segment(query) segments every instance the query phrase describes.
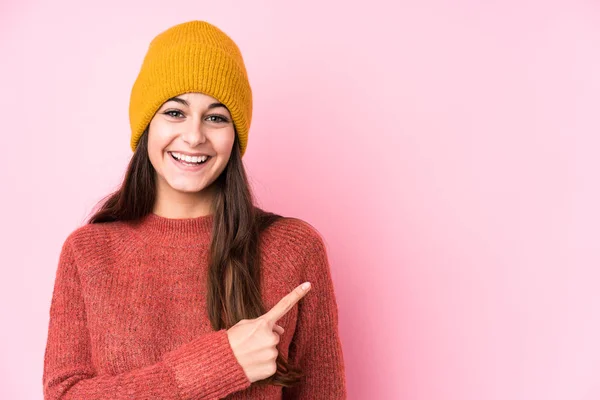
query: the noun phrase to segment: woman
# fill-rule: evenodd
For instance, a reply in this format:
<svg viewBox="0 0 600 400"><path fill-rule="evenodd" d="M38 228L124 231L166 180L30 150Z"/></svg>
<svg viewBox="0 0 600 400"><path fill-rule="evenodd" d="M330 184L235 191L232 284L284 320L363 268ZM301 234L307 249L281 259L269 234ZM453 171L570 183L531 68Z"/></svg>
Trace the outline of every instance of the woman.
<svg viewBox="0 0 600 400"><path fill-rule="evenodd" d="M227 397L233 399L346 399L345 369L338 329L338 311L324 242L316 229L300 219L280 217L255 206L241 159L247 147L252 108L252 94L242 56L236 44L222 31L205 21L192 21L171 27L152 40L132 90L130 103L131 147L134 152L121 188L106 198L87 224L76 229L66 238L60 254L51 306L48 339L45 353L43 382L45 399L209 399ZM312 285L306 290L300 286L308 281Z"/></svg>

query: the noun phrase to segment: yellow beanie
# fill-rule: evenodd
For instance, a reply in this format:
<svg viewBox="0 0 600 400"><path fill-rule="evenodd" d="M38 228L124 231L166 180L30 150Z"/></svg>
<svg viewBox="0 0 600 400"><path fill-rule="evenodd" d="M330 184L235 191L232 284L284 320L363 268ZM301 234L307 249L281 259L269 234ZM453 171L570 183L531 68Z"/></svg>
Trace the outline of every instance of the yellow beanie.
<svg viewBox="0 0 600 400"><path fill-rule="evenodd" d="M159 34L151 41L140 71L131 91L129 114L131 129L131 149L135 151L140 137L161 105L170 98L187 92L199 92L213 97L229 108L238 135L241 155L245 154L252 113L252 93L243 59L240 50L233 40L217 27L205 21L190 21L173 26Z"/></svg>

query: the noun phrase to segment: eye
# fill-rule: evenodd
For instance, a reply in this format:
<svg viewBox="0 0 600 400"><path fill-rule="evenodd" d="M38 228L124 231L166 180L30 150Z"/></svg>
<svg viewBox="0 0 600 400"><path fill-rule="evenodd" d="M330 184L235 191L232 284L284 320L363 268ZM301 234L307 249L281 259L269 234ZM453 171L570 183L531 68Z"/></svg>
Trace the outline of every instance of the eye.
<svg viewBox="0 0 600 400"><path fill-rule="evenodd" d="M166 115L168 115L175 118L180 118L176 115L173 114L183 115L181 111L177 110L168 110L163 113Z"/></svg>
<svg viewBox="0 0 600 400"><path fill-rule="evenodd" d="M211 115L207 118L216 118L220 120L221 121L217 121L213 120L210 122L222 122L227 123L228 121L225 117L218 115Z"/></svg>

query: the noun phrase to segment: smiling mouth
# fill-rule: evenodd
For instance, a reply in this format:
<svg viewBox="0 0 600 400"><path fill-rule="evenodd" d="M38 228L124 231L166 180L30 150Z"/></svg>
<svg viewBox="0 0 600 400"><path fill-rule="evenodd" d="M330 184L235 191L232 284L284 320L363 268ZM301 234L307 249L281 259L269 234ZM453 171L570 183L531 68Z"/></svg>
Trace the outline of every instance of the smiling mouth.
<svg viewBox="0 0 600 400"><path fill-rule="evenodd" d="M172 158L177 162L187 166L194 166L201 165L207 162L212 158L211 156L207 156L206 160L205 161L189 162L182 160L176 157L170 152L168 152L171 157Z"/></svg>

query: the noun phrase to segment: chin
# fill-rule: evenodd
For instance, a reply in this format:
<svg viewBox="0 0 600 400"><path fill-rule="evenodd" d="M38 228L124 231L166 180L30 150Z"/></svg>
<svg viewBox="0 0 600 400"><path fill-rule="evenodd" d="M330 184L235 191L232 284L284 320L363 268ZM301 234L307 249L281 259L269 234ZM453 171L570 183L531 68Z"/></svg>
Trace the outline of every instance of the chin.
<svg viewBox="0 0 600 400"><path fill-rule="evenodd" d="M174 190L179 192L188 193L196 193L202 191L206 186L200 182L196 183L192 182L167 182L170 187Z"/></svg>
<svg viewBox="0 0 600 400"><path fill-rule="evenodd" d="M205 189L205 186L201 185L187 185L185 186L172 186L173 189L180 192L185 193L197 193Z"/></svg>

